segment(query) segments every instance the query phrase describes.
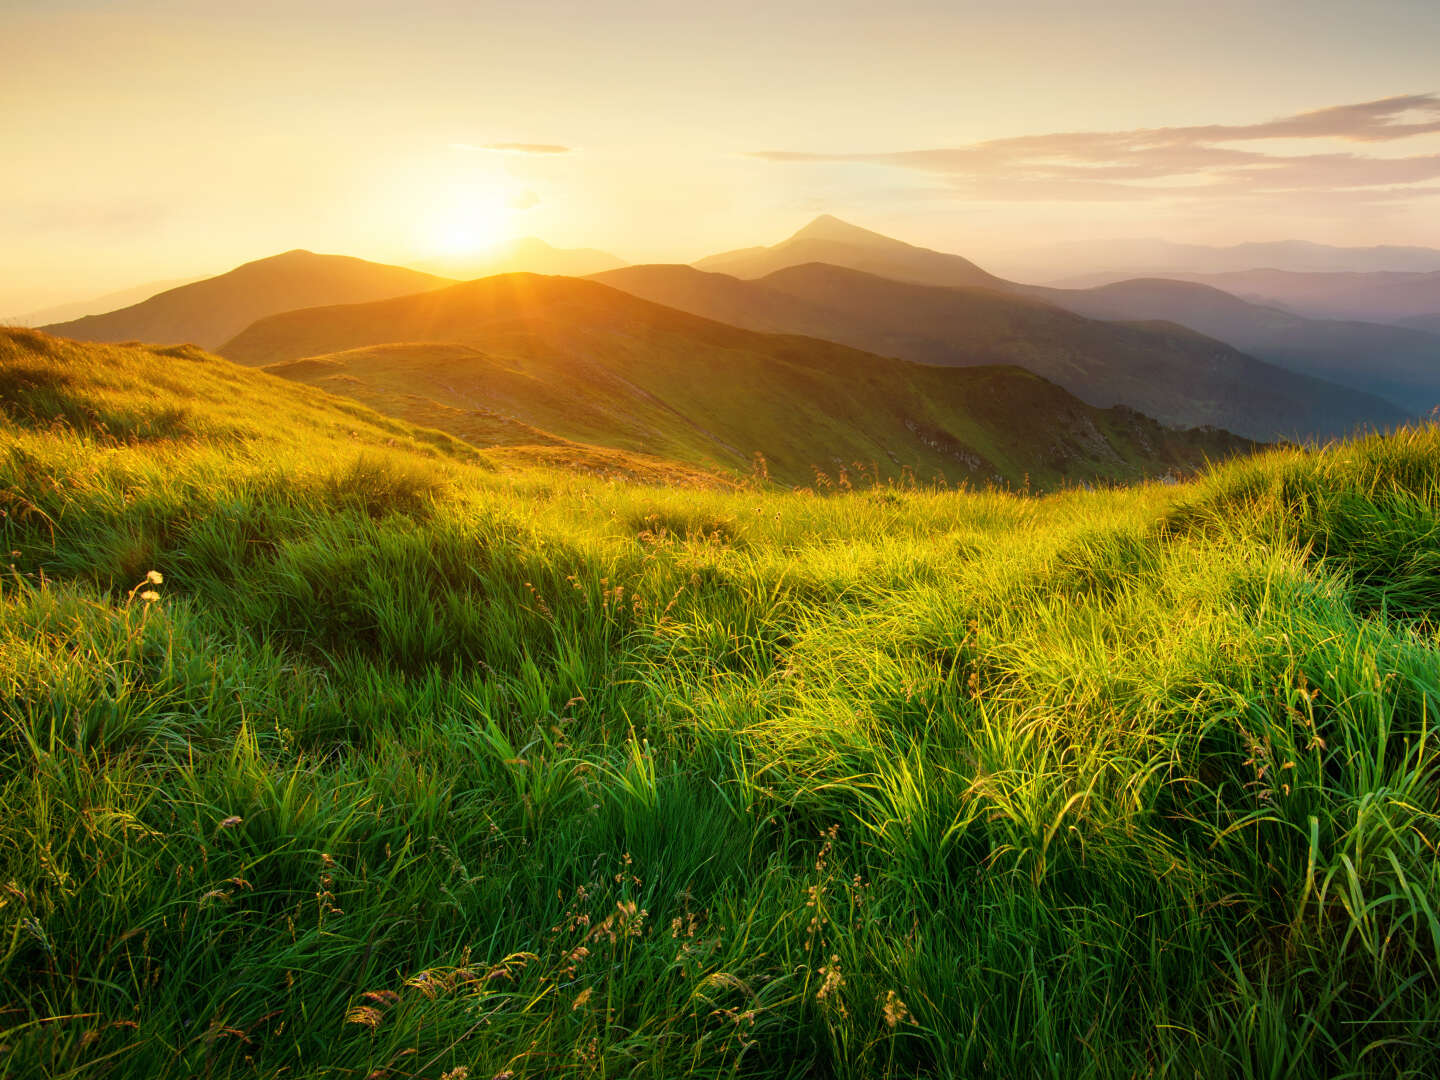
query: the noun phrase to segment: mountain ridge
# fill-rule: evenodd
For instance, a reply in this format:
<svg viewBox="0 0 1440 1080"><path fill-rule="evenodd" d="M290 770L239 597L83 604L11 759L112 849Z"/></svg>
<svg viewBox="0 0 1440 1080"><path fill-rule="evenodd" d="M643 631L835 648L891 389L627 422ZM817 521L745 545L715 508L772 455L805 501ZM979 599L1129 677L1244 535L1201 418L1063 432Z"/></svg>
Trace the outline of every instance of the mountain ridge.
<svg viewBox="0 0 1440 1080"><path fill-rule="evenodd" d="M1181 326L1118 324L1091 319L1038 299L1005 290L920 285L826 264L804 264L750 282L680 266L632 267L599 275L595 278L666 304L761 331L824 336L869 351L928 364L957 365L1006 362L1035 370L1097 407L1123 403L1168 423L1184 426L1211 424L1257 438L1328 436L1368 423L1401 423L1407 414L1376 399L1358 400L1353 392L1254 359L1223 343Z"/></svg>
<svg viewBox="0 0 1440 1080"><path fill-rule="evenodd" d="M1147 475L1242 451L1254 444L1227 433L1171 430L1129 409L1098 410L1030 371L990 365L961 369L914 364L803 336L758 333L640 299L598 281L518 274L482 279L411 297L285 313L259 321L220 349L229 359L310 381L392 410L446 408L488 413L571 439L744 473L760 452L771 475L791 485L813 482L815 470L866 468L954 482L1062 483Z"/></svg>
<svg viewBox="0 0 1440 1080"><path fill-rule="evenodd" d="M245 263L222 274L168 290L126 308L42 327L45 332L76 340L100 342L143 340L164 344L189 342L213 349L264 315L305 306L348 301L358 302L422 291L452 282L421 271L340 255L317 254L304 249L293 250Z"/></svg>

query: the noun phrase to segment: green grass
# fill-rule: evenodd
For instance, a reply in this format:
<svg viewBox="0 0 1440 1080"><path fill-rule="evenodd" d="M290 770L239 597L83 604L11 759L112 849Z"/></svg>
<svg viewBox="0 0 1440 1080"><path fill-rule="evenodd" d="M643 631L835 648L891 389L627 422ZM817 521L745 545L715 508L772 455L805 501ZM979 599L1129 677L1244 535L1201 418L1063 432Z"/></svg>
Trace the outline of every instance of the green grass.
<svg viewBox="0 0 1440 1080"><path fill-rule="evenodd" d="M634 486L533 467L515 469L325 395L190 353L81 349L17 332L0 342L0 545L13 567L0 584L0 1066L6 1077L468 1076L1431 1076L1440 1065L1440 873L1433 718L1440 703L1440 433L1428 427L1311 452L1285 449L1228 464L1192 484L1046 496L880 489L834 496Z"/></svg>
<svg viewBox="0 0 1440 1080"><path fill-rule="evenodd" d="M1253 451L1255 443L1216 429L1171 430L1131 409L1091 407L1054 383L1016 366L942 367L891 359L813 338L756 333L660 306L593 281L516 273L388 301L286 312L254 323L220 350L228 358L351 397L399 418L479 443L570 442L659 457L700 469L748 477L759 452L773 480L782 484L850 487L882 482L1046 488L1194 473L1203 463Z"/></svg>

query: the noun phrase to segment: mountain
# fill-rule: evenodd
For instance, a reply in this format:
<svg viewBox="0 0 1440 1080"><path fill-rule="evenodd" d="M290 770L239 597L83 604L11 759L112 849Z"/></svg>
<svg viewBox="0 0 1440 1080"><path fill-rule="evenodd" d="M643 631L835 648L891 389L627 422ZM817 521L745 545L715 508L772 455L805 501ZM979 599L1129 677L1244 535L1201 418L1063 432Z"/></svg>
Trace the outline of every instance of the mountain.
<svg viewBox="0 0 1440 1080"><path fill-rule="evenodd" d="M449 280L407 268L370 262L356 258L297 250L242 265L223 274L166 291L127 308L42 327L51 334L84 341L115 342L138 340L163 343L191 342L213 349L257 319L278 312L324 304L361 302L409 294L450 284Z"/></svg>
<svg viewBox="0 0 1440 1080"><path fill-rule="evenodd" d="M523 424L566 439L748 474L760 452L772 477L789 484L818 483L816 469L836 478L841 471L959 481L1051 484L1149 475L1246 450L1252 444L1221 431L1171 431L1130 409L1094 409L1055 384L1015 367L940 368L889 359L812 338L757 333L654 304L595 281L518 274L493 277L396 300L289 312L256 322L220 350L231 359L354 396L391 411L473 437L478 429L518 432Z"/></svg>
<svg viewBox="0 0 1440 1080"><path fill-rule="evenodd" d="M0 320L0 324L27 327L33 327L78 319L88 315L99 314L134 304L167 290L199 280L199 278L184 278L151 282L84 300L57 305Z"/></svg>
<svg viewBox="0 0 1440 1080"><path fill-rule="evenodd" d="M1034 247L997 257L991 261L1011 276L1032 280L1053 280L1100 273L1121 278L1172 276L1183 273L1210 274L1266 268L1300 272L1362 272L1391 271L1426 273L1440 271L1440 249L1406 246L1342 247L1299 241L1255 242L1224 246L1175 243L1164 240L1131 238L1075 242Z"/></svg>
<svg viewBox="0 0 1440 1080"><path fill-rule="evenodd" d="M627 265L624 260L607 252L593 249L559 249L535 237L526 237L509 242L491 251L473 255L453 256L430 260L419 264L421 268L459 281L513 272L522 272L580 277Z"/></svg>
<svg viewBox="0 0 1440 1080"><path fill-rule="evenodd" d="M682 266L631 267L598 275L599 280L654 301L755 330L815 335L873 352L936 365L1013 364L1023 366L1062 386L1094 406L1129 405L1172 425L1218 425L1254 438L1336 435L1362 425L1390 426L1403 421L1407 414L1383 401L1262 362L1221 343L1175 325L1125 325L1088 318L1031 297L987 289L922 286L826 265L806 265L780 271L753 282Z"/></svg>
<svg viewBox="0 0 1440 1080"><path fill-rule="evenodd" d="M827 263L898 280L934 285L1002 287L1005 283L962 257L911 245L842 221L830 215L821 215L789 238L774 246L744 249L703 258L692 264L698 269L745 279L759 278L788 267L810 263Z"/></svg>
<svg viewBox="0 0 1440 1080"><path fill-rule="evenodd" d="M1440 334L1440 311L1432 314L1412 317L1401 320L1399 325L1432 333Z"/></svg>
<svg viewBox="0 0 1440 1080"><path fill-rule="evenodd" d="M1169 279L1138 279L1082 290L1062 290L1040 287L1016 287L1020 291L1090 318L1106 320L1168 320L1224 341L1248 353L1291 370L1379 396L1410 412L1426 412L1440 401L1440 336L1412 328L1361 322L1309 319L1275 308L1254 304L1207 285Z"/></svg>
<svg viewBox="0 0 1440 1080"><path fill-rule="evenodd" d="M1279 308L1311 318L1373 322L1395 322L1440 311L1440 271L1428 273L1377 272L1359 273L1350 272L1312 273L1264 269L1213 274L1181 273L1168 274L1169 278L1208 285L1254 303ZM1137 275L1097 274L1073 281L1072 287L1090 287L1131 279Z"/></svg>
<svg viewBox="0 0 1440 1080"><path fill-rule="evenodd" d="M829 256L819 261L906 282L922 283L925 268L952 268L954 276L980 279L956 282L1039 299L1088 318L1107 321L1174 323L1293 372L1362 391L1367 397L1348 402L1334 387L1310 386L1288 407L1276 373L1256 370L1257 387L1279 394L1266 406L1246 390L1238 361L1205 370L1205 378L1228 383L1222 396L1194 392L1178 370L1149 387L1145 378L1121 375L1127 361L1099 359L1081 369L1060 358L1065 343L1050 339L1037 349L1028 349L1025 336L1035 328L1014 329L1006 361L1031 367L1094 403L1124 402L1171 423L1214 423L1255 437L1346 434L1356 422L1389 427L1440 399L1440 340L1416 328L1330 321L1319 323L1253 304L1200 285L1157 278L1098 290L1066 290L1024 285L992 275L965 259L917 248L824 216L780 245L700 261L695 268L737 267L736 277L753 277L752 270L767 265L774 272L803 265L809 246L795 242L809 236L828 245ZM889 348L908 359L953 363L954 330L942 332L940 346L919 344L913 331L902 334L906 344ZM811 333L873 349L886 348L872 337L827 330L808 319L801 329L786 319L763 324L735 315L747 326ZM869 319L866 297L855 296L856 309L838 311L841 326ZM645 294L637 274L637 290L653 299L686 307L683 288L676 297ZM690 307L721 319L723 309ZM1272 245L1241 245L1244 250L1271 251ZM1172 332L1162 347L1174 351L1178 344ZM970 349L975 339L961 331L960 340ZM868 251L885 253L885 258L863 258ZM889 269L871 268L883 260Z"/></svg>

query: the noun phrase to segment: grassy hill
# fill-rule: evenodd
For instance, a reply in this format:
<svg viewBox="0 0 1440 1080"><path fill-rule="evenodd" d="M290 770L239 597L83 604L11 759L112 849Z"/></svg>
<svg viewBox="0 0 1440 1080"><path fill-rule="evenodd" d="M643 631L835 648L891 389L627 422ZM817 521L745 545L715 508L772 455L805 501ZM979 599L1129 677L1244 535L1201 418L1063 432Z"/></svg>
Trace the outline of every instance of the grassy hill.
<svg viewBox="0 0 1440 1080"><path fill-rule="evenodd" d="M1227 342L1255 356L1296 371L1383 398L1412 413L1423 413L1440 403L1440 336L1414 328L1357 321L1309 318L1276 308L1252 303L1206 284L1157 278L1129 280L1078 291L1021 286L1022 292L1094 319L1166 319Z"/></svg>
<svg viewBox="0 0 1440 1080"><path fill-rule="evenodd" d="M1260 439L1326 436L1347 433L1362 425L1384 426L1402 422L1407 413L1381 400L1270 365L1174 325L1122 325L1083 317L1046 302L993 289L936 287L900 282L836 266L806 264L779 271L753 282L682 266L639 266L599 274L596 279L654 301L753 329L815 335L879 353L938 365L1015 364L1034 371L1094 405L1126 404L1173 425L1216 425Z"/></svg>
<svg viewBox="0 0 1440 1080"><path fill-rule="evenodd" d="M0 1067L6 1077L377 1076L1427 1076L1440 1067L1440 846L1434 717L1440 706L1440 433L1429 427L1312 452L1280 449L1229 464L1193 483L1033 497L888 488L830 496L616 483L540 467L501 469L478 451L314 390L185 350L86 347L15 331L0 337L0 539L13 569L0 582Z"/></svg>
<svg viewBox="0 0 1440 1080"><path fill-rule="evenodd" d="M947 482L1037 484L1131 478L1196 467L1204 460L1249 448L1245 442L1222 432L1172 432L1130 410L1096 410L1049 382L1016 368L944 369L891 360L814 339L754 333L650 303L596 282L510 274L394 301L287 313L259 322L222 347L226 356L358 398L379 409L472 438L472 425L490 426L497 419L584 442L748 474L761 453L772 478L791 485L836 482L841 473Z"/></svg>
<svg viewBox="0 0 1440 1080"><path fill-rule="evenodd" d="M120 310L41 327L47 332L77 340L101 342L145 341L163 343L193 343L213 349L258 319L282 311L325 304L356 303L418 292L450 284L450 280L407 268L380 264L345 256L318 254L297 250L242 265L226 273L168 290Z"/></svg>

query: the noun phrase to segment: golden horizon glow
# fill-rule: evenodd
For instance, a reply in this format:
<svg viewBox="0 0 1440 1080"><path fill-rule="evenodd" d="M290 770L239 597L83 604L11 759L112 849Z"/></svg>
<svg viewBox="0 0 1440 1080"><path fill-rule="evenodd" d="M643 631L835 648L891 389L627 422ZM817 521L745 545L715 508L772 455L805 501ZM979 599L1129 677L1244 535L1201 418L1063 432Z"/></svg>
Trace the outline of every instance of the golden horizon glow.
<svg viewBox="0 0 1440 1080"><path fill-rule="evenodd" d="M1378 142L1357 113L1317 140L1304 125L1276 128L1263 139L1207 141L1206 133L1382 99L1440 93L1434 60L1440 13L1435 0L1378 0L1350 11L1293 0L1214 6L1200 16L1187 0L1094 6L1043 0L994 5L950 0L739 0L721 7L629 0L600 5L544 0L514 6L485 0L261 0L242 6L211 0L14 0L6 6L7 64L0 86L7 168L0 170L0 318L158 280L209 274L297 247L394 263L472 259L530 235L560 249L593 248L633 262L685 262L724 250L776 242L822 212L1003 271L1027 247L1145 237L1205 245L1294 239L1337 245L1409 244L1440 247L1440 131ZM1430 115L1420 107L1390 118L1401 127ZM1153 147L1126 138L1158 132Z"/></svg>
<svg viewBox="0 0 1440 1080"><path fill-rule="evenodd" d="M419 238L420 254L434 256L454 256L479 255L492 252L514 238L511 222L513 211L494 196L484 195L466 200L462 205L438 208L426 222Z"/></svg>

